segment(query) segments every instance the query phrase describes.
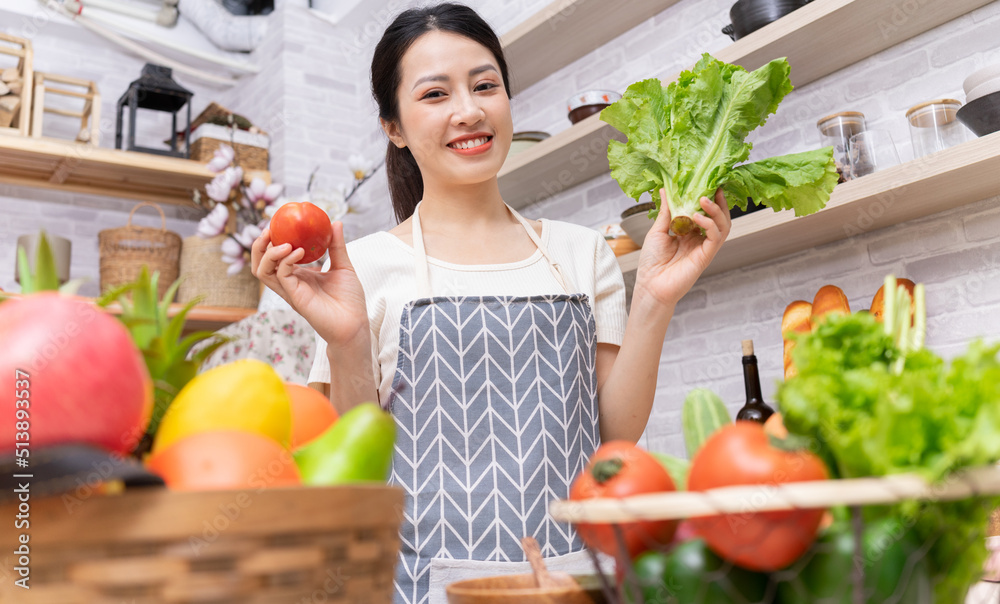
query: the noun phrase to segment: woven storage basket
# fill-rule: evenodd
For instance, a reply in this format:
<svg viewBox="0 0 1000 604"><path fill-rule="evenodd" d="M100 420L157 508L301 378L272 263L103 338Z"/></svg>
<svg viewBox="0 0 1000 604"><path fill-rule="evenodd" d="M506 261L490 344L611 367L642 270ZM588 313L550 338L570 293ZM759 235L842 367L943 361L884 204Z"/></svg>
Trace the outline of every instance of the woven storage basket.
<svg viewBox="0 0 1000 604"><path fill-rule="evenodd" d="M180 263L182 281L178 291L178 302L186 303L199 296L203 296L201 304L209 306L245 308L257 308L260 296L260 282L251 274L249 266L245 266L240 272L232 276L227 275L229 265L221 260L221 244L228 235L205 238L196 235L185 238Z"/></svg>
<svg viewBox="0 0 1000 604"><path fill-rule="evenodd" d="M137 205L131 210L126 226L99 231L100 269L100 285L102 292L119 285L134 281L139 275L143 265L148 266L150 274L159 271L158 294L161 301L169 287L178 278L181 239L178 234L166 230L165 217L161 208L156 203L144 202ZM156 229L131 225L134 212L145 205L156 208L161 218L161 229Z"/></svg>
<svg viewBox="0 0 1000 604"><path fill-rule="evenodd" d="M403 493L399 488L380 485L280 488L251 491L172 492L156 487L128 490L122 495L78 497L74 494L31 501L30 554L30 591L13 585L17 574L9 567L7 579L0 582L0 600L28 604L102 604L106 603L167 604L292 604L300 602L383 604L392 600L394 568L398 554ZM17 516L16 504L0 507L5 519Z"/></svg>
<svg viewBox="0 0 1000 604"><path fill-rule="evenodd" d="M191 159L204 163L211 161L216 150L223 144L233 147L237 155L237 164L246 171L268 171L269 151L267 147L256 144L248 144L235 139L243 138L251 142L258 139L268 140L262 135L251 135L242 131L238 131L231 137L228 128L211 124L203 124L193 133L200 136L191 142L190 155ZM205 131L219 136L204 135Z"/></svg>

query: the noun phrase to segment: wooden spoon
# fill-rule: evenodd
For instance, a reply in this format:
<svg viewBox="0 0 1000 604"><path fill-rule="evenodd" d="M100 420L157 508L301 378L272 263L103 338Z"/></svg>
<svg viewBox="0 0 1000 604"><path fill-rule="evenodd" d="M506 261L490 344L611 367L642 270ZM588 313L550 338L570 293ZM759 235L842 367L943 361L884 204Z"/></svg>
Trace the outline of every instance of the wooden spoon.
<svg viewBox="0 0 1000 604"><path fill-rule="evenodd" d="M522 547L532 568L537 587L544 589L580 589L579 584L566 572L550 572L546 567L540 551L540 547L535 538L527 536L521 539Z"/></svg>

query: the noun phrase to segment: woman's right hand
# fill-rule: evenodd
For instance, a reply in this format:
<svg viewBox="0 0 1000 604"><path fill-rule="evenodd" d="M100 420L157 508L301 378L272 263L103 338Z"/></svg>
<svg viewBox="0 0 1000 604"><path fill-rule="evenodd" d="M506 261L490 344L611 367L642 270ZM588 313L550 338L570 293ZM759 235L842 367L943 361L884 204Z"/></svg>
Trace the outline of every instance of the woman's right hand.
<svg viewBox="0 0 1000 604"><path fill-rule="evenodd" d="M306 250L286 244L275 246L271 242L269 229L265 229L252 245L251 256L251 270L254 276L280 296L315 329L320 337L330 344L346 344L358 337L367 336L368 320L363 289L348 256L341 222L333 222L333 240L329 248L330 268L326 271L296 265L304 256Z"/></svg>

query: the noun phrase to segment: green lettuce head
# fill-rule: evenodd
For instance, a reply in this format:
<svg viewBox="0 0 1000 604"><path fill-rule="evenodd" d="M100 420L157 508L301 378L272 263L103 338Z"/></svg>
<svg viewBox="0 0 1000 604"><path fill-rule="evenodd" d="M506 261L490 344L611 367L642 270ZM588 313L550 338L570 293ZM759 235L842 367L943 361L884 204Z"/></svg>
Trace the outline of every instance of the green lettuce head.
<svg viewBox="0 0 1000 604"><path fill-rule="evenodd" d="M653 218L665 201L671 213L671 229L680 236L698 229L690 216L701 211L700 197L712 197L721 186L730 206L746 210L749 199L777 210L793 209L798 217L822 210L839 178L830 147L746 164L753 145L745 140L749 133L763 125L792 87L787 59L777 59L752 72L704 55L692 71L683 71L677 80L665 87L657 78L631 84L621 99L603 110L600 118L627 136L627 143L610 140L608 154L611 173L626 194L637 200L648 191L656 205ZM661 200L660 189L666 192Z"/></svg>

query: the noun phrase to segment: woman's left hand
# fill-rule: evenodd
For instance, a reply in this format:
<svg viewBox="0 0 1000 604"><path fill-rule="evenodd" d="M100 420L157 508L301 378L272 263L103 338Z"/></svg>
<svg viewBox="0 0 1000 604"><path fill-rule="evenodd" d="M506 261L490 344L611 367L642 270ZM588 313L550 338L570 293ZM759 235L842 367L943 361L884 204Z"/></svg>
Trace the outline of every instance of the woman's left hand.
<svg viewBox="0 0 1000 604"><path fill-rule="evenodd" d="M656 220L645 238L638 265L636 290L650 295L655 301L672 309L676 304L691 288L715 256L730 232L732 222L728 205L721 188L716 191L714 202L705 197L701 198L700 203L706 215L695 213L690 217L704 232L704 236L697 231L683 236L676 236L669 233L671 217L667 204L662 204ZM665 198L665 192L661 190L661 199Z"/></svg>

